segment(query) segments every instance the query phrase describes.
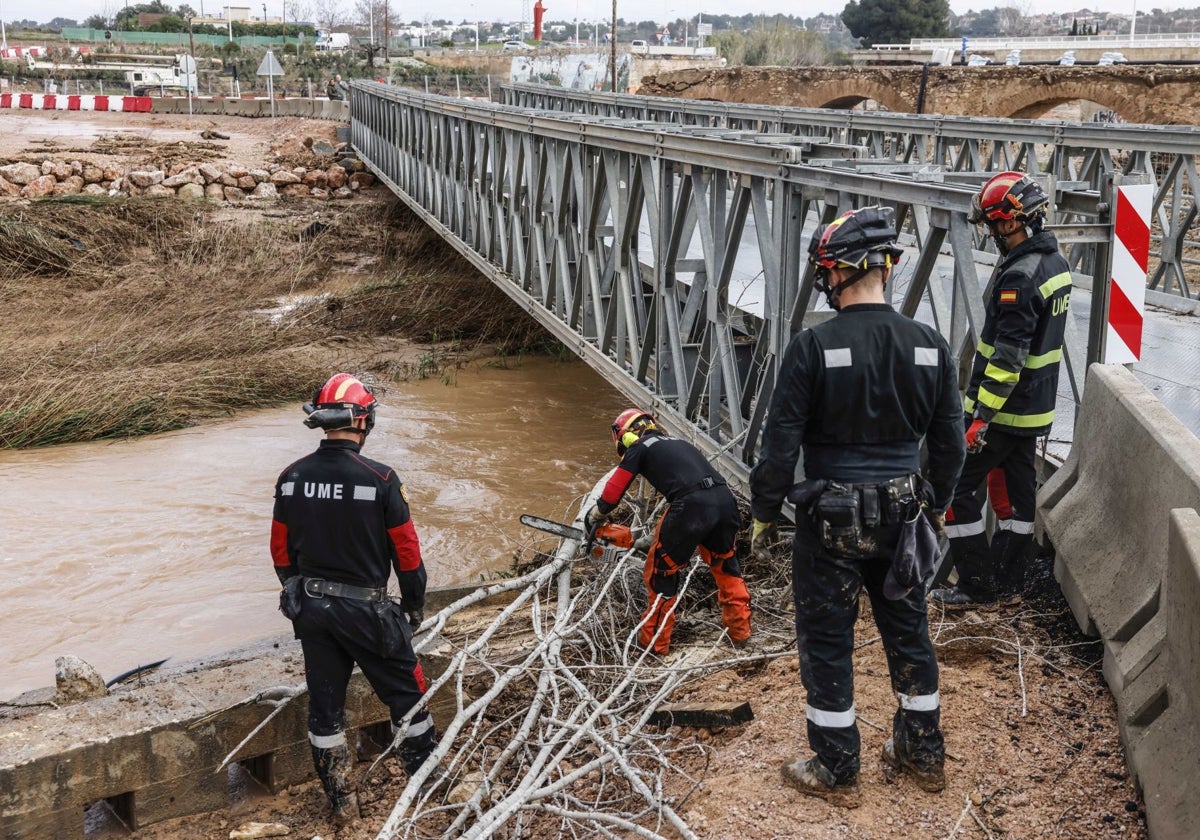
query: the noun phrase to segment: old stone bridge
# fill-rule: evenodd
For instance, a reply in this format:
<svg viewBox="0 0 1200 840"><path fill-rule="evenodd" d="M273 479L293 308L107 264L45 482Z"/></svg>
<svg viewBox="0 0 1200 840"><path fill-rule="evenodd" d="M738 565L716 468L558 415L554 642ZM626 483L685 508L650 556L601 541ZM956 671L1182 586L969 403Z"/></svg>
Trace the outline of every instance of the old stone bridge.
<svg viewBox="0 0 1200 840"><path fill-rule="evenodd" d="M681 70L644 78L638 93L722 101L825 108L850 108L866 100L874 100L882 107L895 112L1012 118L1038 118L1057 105L1076 100L1090 101L1132 123L1200 125L1200 103L1195 93L1200 87L1200 66L1155 65L1043 66L951 67L746 67Z"/></svg>

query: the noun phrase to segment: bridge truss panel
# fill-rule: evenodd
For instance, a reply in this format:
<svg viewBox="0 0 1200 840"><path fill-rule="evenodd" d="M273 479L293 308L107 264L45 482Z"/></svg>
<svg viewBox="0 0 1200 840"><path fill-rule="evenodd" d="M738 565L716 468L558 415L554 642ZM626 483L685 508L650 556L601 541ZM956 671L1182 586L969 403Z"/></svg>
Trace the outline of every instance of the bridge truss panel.
<svg viewBox="0 0 1200 840"><path fill-rule="evenodd" d="M371 82L354 82L351 141L366 164L416 213L557 338L634 401L695 442L737 483L747 479L787 343L802 327L831 314L815 291L803 249L809 229L851 208L883 203L896 209L902 242L910 253L888 286L898 310L934 324L964 359L973 353L983 316L982 291L995 261L966 220L973 189L957 184L918 181L908 174L811 165L807 158L831 151L804 139L705 126L632 124L623 119L551 113L411 93ZM1096 252L1108 243L1107 207L1098 195L1072 195L1072 212L1081 223L1079 266L1093 265L1106 277L1107 263ZM1073 333L1067 348L1072 382L1080 382L1087 349Z"/></svg>
<svg viewBox="0 0 1200 840"><path fill-rule="evenodd" d="M1185 126L1119 125L1026 120L1007 120L772 106L567 90L543 85L513 84L502 87L505 102L525 108L603 117L615 116L644 121L786 134L865 150L863 167L905 164L927 177L977 184L984 174L1005 169L1043 173L1049 186L1077 190L1103 191L1115 173L1132 182L1155 184L1152 240L1154 244L1148 288L1188 298L1193 296L1185 277L1200 277L1200 219L1197 208L1200 185L1197 175L1197 160L1200 156L1200 127Z"/></svg>

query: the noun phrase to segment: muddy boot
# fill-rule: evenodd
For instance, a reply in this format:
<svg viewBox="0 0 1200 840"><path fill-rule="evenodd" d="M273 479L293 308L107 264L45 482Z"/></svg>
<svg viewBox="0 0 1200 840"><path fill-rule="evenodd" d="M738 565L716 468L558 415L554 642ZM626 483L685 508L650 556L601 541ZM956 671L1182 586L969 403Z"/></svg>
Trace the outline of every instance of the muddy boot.
<svg viewBox="0 0 1200 840"><path fill-rule="evenodd" d="M905 771L912 776L920 788L926 791L935 793L943 791L946 785L946 779L944 769L944 760L928 766L921 766L914 761L904 752L898 753L895 746L894 738L888 738L882 749L882 759L885 765L895 771Z"/></svg>
<svg viewBox="0 0 1200 840"><path fill-rule="evenodd" d="M824 799L832 804L847 808L857 808L861 804L860 793L857 776L839 784L832 773L822 763L818 757L814 756L806 762L799 759L782 765L781 772L785 783L802 793Z"/></svg>
<svg viewBox="0 0 1200 840"><path fill-rule="evenodd" d="M349 775L352 765L348 744L344 743L328 748L311 747L315 769L331 805L335 822L342 825L360 817L356 794L350 790Z"/></svg>

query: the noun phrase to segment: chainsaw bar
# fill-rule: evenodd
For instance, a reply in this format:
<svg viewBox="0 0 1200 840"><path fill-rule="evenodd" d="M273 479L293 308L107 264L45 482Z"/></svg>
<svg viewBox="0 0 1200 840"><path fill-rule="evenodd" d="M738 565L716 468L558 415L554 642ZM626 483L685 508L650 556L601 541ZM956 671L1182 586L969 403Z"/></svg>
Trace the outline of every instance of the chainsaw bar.
<svg viewBox="0 0 1200 840"><path fill-rule="evenodd" d="M580 529L550 520L526 514L522 514L520 518L521 523L529 527L567 539L571 539L581 542L585 540L585 533Z"/></svg>

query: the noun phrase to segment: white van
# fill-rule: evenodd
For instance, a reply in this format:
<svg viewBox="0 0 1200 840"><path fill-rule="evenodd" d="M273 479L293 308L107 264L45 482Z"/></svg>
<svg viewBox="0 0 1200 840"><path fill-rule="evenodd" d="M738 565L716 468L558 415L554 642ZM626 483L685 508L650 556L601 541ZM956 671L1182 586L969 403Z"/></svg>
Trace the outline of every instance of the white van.
<svg viewBox="0 0 1200 840"><path fill-rule="evenodd" d="M326 32L318 31L315 46L316 51L321 52L344 52L350 48L350 37L349 33L332 32Z"/></svg>

